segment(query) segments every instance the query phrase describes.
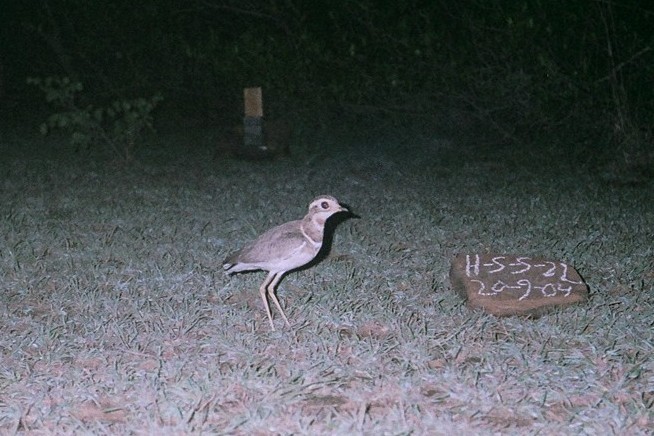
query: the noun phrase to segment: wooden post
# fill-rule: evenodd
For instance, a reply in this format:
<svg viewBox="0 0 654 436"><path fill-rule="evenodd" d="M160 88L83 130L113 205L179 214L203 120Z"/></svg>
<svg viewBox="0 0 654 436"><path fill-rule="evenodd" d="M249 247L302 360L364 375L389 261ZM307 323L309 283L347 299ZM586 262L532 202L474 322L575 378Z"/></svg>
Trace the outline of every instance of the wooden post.
<svg viewBox="0 0 654 436"><path fill-rule="evenodd" d="M263 118L263 113L262 92L261 87L244 88L244 118L243 122L244 128L243 130L244 134L243 138L244 154L254 156L261 155L265 155L268 151L264 141Z"/></svg>
<svg viewBox="0 0 654 436"><path fill-rule="evenodd" d="M261 87L256 87L252 88L244 88L244 99L245 117L256 117L263 118L263 113L262 92Z"/></svg>

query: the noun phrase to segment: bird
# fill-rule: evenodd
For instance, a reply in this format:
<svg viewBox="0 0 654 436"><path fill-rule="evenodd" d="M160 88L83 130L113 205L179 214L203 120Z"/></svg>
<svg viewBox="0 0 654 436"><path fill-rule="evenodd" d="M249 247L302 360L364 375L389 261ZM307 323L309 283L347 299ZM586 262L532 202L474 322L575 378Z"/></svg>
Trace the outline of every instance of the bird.
<svg viewBox="0 0 654 436"><path fill-rule="evenodd" d="M255 240L229 255L223 262L223 268L228 275L240 272L261 270L269 272L259 289L272 330L275 330L268 297L272 300L289 328L290 324L275 294L276 288L284 275L288 272L304 266L311 262L317 255L322 247L325 225L328 219L338 213L344 212L351 213L347 207L340 204L337 199L329 195L320 195L312 200L308 208L308 213L300 220L291 221L272 228L263 233Z"/></svg>

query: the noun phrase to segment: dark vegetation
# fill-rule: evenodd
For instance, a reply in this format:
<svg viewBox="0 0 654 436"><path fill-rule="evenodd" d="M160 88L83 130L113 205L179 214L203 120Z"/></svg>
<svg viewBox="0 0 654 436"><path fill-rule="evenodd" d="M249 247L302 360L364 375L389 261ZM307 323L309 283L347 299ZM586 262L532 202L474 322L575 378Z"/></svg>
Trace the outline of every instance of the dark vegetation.
<svg viewBox="0 0 654 436"><path fill-rule="evenodd" d="M406 128L478 142L518 144L523 147L561 146L609 159L616 171L651 171L654 116L654 32L654 10L640 1L553 1L529 0L514 2L461 1L327 2L227 0L86 2L79 0L47 0L35 5L18 1L4 7L2 32L3 106L18 105L31 109L44 98L25 78L68 77L71 82L84 84L81 106L108 107L114 102L162 95L165 99L157 115L160 126L192 121L196 125L240 123L242 87L263 86L267 116L287 119L307 129L342 126L363 131L380 125Z"/></svg>

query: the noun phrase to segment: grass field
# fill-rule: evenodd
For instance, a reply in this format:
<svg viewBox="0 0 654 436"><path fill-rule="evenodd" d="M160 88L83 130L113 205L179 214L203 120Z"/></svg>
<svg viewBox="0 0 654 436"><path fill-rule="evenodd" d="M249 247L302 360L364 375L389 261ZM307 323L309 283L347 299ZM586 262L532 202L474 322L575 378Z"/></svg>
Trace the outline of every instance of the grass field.
<svg viewBox="0 0 654 436"><path fill-rule="evenodd" d="M139 151L133 164L123 167L85 153L75 154L59 140L4 134L0 139L0 433L229 434L651 434L654 430L654 182L626 185L611 182L583 156L550 149L520 151L406 136L344 140L337 135L299 144L292 156L272 162L245 162L214 155L209 133L178 131ZM450 287L448 273L452 256L464 252L499 252L556 258L575 266L588 283L592 295L588 303L552 312L536 319L498 318L468 309ZM293 326L289 330L275 312L276 332L271 332L258 290L263 272L225 277L220 266L225 256L271 226L303 216L311 199L318 194L332 194L361 216L336 225L330 256L312 268L287 275L277 294Z"/></svg>

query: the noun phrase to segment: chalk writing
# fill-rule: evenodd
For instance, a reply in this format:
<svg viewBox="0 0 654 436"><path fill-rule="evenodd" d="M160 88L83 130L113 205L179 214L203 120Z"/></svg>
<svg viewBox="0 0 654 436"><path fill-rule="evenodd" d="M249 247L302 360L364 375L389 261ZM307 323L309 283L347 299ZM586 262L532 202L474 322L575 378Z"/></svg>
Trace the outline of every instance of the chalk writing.
<svg viewBox="0 0 654 436"><path fill-rule="evenodd" d="M476 293L483 296L493 296L509 292L513 296L519 301L537 296L548 297L562 296L567 297L571 294L574 285L582 285L583 281L571 279L569 275L569 268L566 263L538 260L527 257L518 257L496 256L482 262L479 255L466 255L465 273L472 283L478 286ZM501 272L500 277L494 280L493 276Z"/></svg>

